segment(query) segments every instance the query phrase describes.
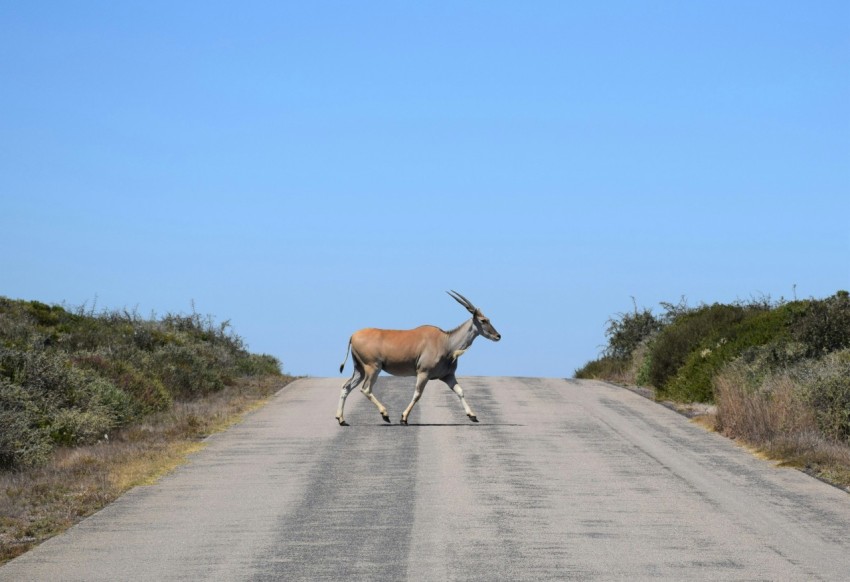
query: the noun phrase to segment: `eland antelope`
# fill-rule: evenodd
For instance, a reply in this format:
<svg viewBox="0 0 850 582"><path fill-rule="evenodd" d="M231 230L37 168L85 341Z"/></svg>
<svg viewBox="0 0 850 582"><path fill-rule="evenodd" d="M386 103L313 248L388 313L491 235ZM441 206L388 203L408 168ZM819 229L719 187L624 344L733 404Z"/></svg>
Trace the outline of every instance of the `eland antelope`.
<svg viewBox="0 0 850 582"><path fill-rule="evenodd" d="M342 387L336 418L341 426L347 426L343 413L345 401L350 392L362 382L361 391L378 409L385 422L390 422L387 409L372 393L372 387L381 370L397 376L416 376L415 391L412 400L401 415L401 424L407 424L407 419L429 380L440 379L458 396L469 419L473 422L479 421L464 398L463 391L455 376L459 356L466 351L479 334L495 342L502 338L485 315L468 300L454 290L448 293L472 314L472 318L448 332L434 326L424 325L411 330L389 330L370 328L361 329L351 336L344 361L340 367L340 373L344 369L350 351L354 365L353 375Z"/></svg>

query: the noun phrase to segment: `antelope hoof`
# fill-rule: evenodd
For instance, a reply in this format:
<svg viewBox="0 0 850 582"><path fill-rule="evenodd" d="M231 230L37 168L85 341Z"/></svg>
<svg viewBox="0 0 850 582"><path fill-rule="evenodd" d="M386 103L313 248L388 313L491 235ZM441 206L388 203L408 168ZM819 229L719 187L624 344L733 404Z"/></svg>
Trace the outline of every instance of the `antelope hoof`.
<svg viewBox="0 0 850 582"><path fill-rule="evenodd" d="M472 422L477 423L479 422L476 415L468 415L469 418Z"/></svg>
<svg viewBox="0 0 850 582"><path fill-rule="evenodd" d="M391 421L388 415L389 414L382 414L382 417L383 421L387 423L391 423Z"/></svg>
<svg viewBox="0 0 850 582"><path fill-rule="evenodd" d="M400 421L400 424L405 425L409 424L408 423L407 421L403 416Z"/></svg>
<svg viewBox="0 0 850 582"><path fill-rule="evenodd" d="M347 422L341 419L337 419L339 423L340 426L349 426Z"/></svg>

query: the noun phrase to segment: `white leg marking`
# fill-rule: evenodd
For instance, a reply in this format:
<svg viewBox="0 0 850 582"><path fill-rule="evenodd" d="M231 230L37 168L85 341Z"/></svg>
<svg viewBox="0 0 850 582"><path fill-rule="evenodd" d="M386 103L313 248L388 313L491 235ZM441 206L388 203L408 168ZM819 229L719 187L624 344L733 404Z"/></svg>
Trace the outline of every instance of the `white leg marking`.
<svg viewBox="0 0 850 582"><path fill-rule="evenodd" d="M363 386L361 388L361 392L378 408L379 412L385 421L389 422L388 417L388 413L386 407L376 398L372 392L372 386L377 377L380 372L380 369L367 369L366 376Z"/></svg>
<svg viewBox="0 0 850 582"><path fill-rule="evenodd" d="M351 378L345 383L341 389L340 397L336 417L340 424L344 424L344 417L343 413L345 401L350 392L359 384L363 377L362 373L356 368Z"/></svg>
<svg viewBox="0 0 850 582"><path fill-rule="evenodd" d="M458 383L454 375L444 378L444 381L449 387L459 398L468 417L475 419L477 417L468 404L465 399L462 387Z"/></svg>
<svg viewBox="0 0 850 582"><path fill-rule="evenodd" d="M418 374L417 376L415 389L413 397L409 405L404 411L402 415L402 423L406 424L408 417L417 401L421 398L424 388L428 381L428 377L427 374Z"/></svg>

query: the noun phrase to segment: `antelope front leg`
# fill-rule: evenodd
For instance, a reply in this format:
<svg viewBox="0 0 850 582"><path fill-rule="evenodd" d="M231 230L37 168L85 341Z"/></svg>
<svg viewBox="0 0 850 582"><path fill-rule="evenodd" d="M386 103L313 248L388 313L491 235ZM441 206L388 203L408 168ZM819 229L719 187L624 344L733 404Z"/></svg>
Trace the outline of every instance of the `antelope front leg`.
<svg viewBox="0 0 850 582"><path fill-rule="evenodd" d="M472 422L478 422L477 417L465 400L462 387L458 383L454 375L452 375L442 379L459 398L464 408L466 414Z"/></svg>
<svg viewBox="0 0 850 582"><path fill-rule="evenodd" d="M427 374L418 374L417 376L415 390L413 397L407 408L403 411L400 423L406 426L408 417L417 401L420 399L426 383L428 382L428 378Z"/></svg>

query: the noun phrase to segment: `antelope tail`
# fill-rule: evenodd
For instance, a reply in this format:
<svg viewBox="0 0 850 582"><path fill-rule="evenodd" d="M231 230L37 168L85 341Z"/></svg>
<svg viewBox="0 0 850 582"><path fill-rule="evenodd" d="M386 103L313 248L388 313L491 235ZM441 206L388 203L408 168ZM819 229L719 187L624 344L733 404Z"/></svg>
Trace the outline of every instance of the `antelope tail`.
<svg viewBox="0 0 850 582"><path fill-rule="evenodd" d="M343 362L340 366L340 373L342 373L348 358L350 350L351 344L351 340L349 340L345 358Z"/></svg>

